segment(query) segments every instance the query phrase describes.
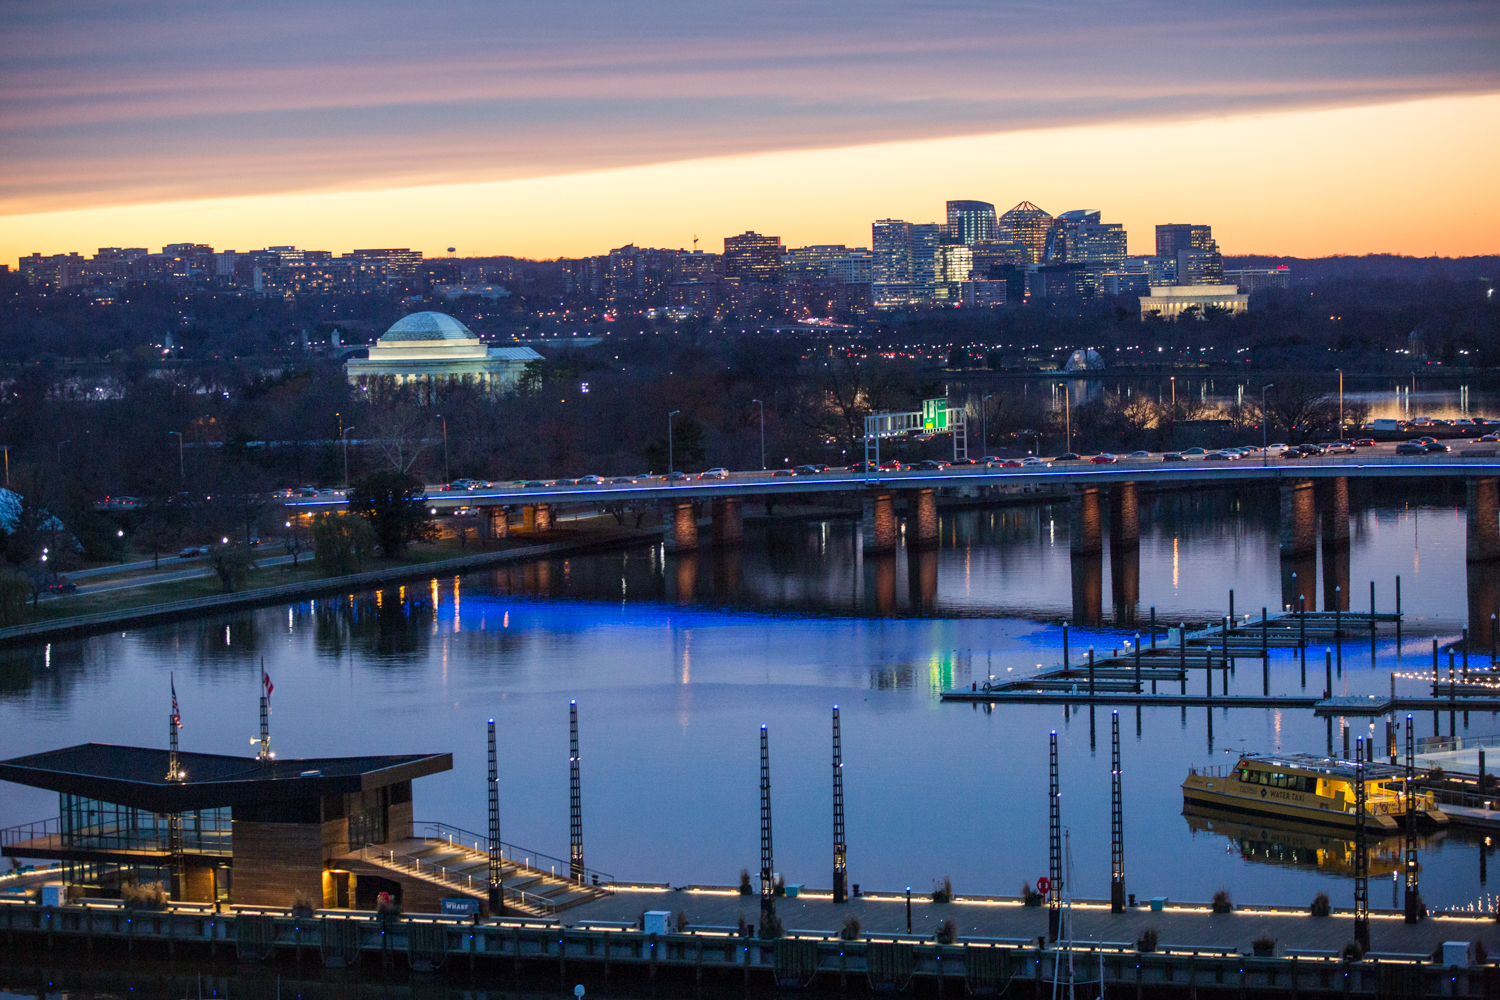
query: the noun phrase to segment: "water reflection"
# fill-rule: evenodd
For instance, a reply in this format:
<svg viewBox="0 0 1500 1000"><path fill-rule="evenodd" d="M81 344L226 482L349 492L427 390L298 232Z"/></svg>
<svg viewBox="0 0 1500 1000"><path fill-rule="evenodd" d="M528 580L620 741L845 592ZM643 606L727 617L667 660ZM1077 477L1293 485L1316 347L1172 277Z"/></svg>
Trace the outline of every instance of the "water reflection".
<svg viewBox="0 0 1500 1000"><path fill-rule="evenodd" d="M1188 804L1183 806L1183 817L1191 831L1225 837L1244 860L1256 863L1308 869L1352 877L1354 873L1355 843L1317 825L1288 822L1254 824L1235 813ZM1402 869L1404 838L1399 836L1381 838L1369 836L1369 876L1387 876ZM1426 851L1444 838L1443 833L1418 838L1418 851Z"/></svg>

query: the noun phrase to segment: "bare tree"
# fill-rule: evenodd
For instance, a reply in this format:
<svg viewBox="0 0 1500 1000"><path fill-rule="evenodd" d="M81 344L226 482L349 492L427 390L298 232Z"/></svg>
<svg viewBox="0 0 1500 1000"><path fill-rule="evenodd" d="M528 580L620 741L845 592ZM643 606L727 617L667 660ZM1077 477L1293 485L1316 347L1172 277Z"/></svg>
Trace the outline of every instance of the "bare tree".
<svg viewBox="0 0 1500 1000"><path fill-rule="evenodd" d="M372 419L377 442L391 468L397 473L408 474L427 447L427 433L430 422L430 414L409 400L402 400L373 414Z"/></svg>

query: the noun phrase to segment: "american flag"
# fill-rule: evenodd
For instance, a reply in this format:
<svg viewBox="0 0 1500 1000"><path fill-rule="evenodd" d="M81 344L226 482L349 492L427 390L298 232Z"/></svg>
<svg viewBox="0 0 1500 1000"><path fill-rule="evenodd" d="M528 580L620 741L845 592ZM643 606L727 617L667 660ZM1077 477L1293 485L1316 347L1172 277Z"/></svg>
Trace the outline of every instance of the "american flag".
<svg viewBox="0 0 1500 1000"><path fill-rule="evenodd" d="M267 698L273 693L274 687L268 675L263 668L262 673L264 694Z"/></svg>
<svg viewBox="0 0 1500 1000"><path fill-rule="evenodd" d="M175 690L175 675L171 673L170 678L172 702L171 715L171 722L178 729L182 728L180 713L177 696Z"/></svg>

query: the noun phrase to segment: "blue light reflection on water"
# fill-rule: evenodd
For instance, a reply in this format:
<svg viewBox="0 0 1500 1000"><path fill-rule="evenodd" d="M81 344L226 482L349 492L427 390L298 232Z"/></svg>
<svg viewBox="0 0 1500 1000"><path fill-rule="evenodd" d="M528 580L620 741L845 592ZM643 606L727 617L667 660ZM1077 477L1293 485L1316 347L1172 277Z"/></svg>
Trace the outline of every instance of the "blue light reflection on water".
<svg viewBox="0 0 1500 1000"><path fill-rule="evenodd" d="M698 604L680 605L674 562L641 550L554 562L546 588L517 570L385 589L376 605L368 594L53 646L49 662L24 661L26 682L0 694L5 757L87 740L158 745L164 742L167 672L175 670L185 723L183 749L244 754L254 733L259 658L275 680L273 742L283 757L453 750L455 771L417 782L417 815L477 830L484 825L484 720L493 714L501 732L504 839L558 856L567 850L567 700L580 701L587 862L628 879L726 883L757 863L758 725L770 725L777 866L794 882L830 882L829 706L842 706L851 880L880 889L951 877L960 891L1011 894L1046 870L1046 732L1060 730L1064 823L1072 829L1078 893L1107 894L1109 710L1082 713L1035 705L987 712L937 701L939 690L1054 663L1073 591L1063 509L1024 508L945 515L930 617L862 618L874 575L854 551L849 523L807 523L753 532L739 563L737 597L725 599L703 554ZM1300 902L1324 886L1337 902L1353 890L1337 870L1246 860L1238 842L1188 825L1178 787L1190 763L1234 761L1224 750L1324 751L1326 728L1307 711L1146 710L1123 709L1127 885L1136 894L1202 900L1224 885L1243 901ZM1275 603L1282 589L1275 537L1261 511L1220 505L1198 520L1178 509L1142 517L1141 607L1158 604L1163 622L1221 613L1231 584L1241 613ZM1405 607L1421 637L1406 640L1405 666L1426 669L1430 634L1456 635L1464 617L1463 511L1441 503L1357 510L1350 559L1354 607L1363 608L1371 577L1387 599L1394 573L1403 573ZM1478 896L1479 849L1472 838L1453 832L1424 853L1423 889L1430 903L1455 904ZM1340 692L1385 692L1395 648L1383 639L1373 671L1367 642L1348 643ZM1104 626L1073 629L1073 652L1121 646L1126 634L1107 628L1114 605L1107 554L1100 589ZM10 785L0 797L0 825L55 815L53 797ZM1300 691L1296 658L1282 651L1271 660L1271 691ZM900 554L894 572L899 613L922 585ZM1231 693L1260 693L1259 661L1240 660ZM1488 712L1468 722L1474 736L1500 731ZM1321 653L1309 660L1308 691L1322 690ZM1259 827L1233 831L1254 855ZM1418 716L1418 734L1430 734L1432 718ZM609 582L629 579L624 601Z"/></svg>

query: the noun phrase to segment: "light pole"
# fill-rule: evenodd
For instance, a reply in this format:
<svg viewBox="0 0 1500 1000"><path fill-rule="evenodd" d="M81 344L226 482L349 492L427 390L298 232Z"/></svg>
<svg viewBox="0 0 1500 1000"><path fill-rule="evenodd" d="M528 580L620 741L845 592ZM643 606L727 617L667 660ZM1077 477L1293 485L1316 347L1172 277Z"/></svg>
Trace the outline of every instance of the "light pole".
<svg viewBox="0 0 1500 1000"><path fill-rule="evenodd" d="M1067 383L1058 383L1058 386L1064 389L1065 416L1066 442L1065 440L1065 453L1071 453L1071 427L1070 404L1070 397Z"/></svg>
<svg viewBox="0 0 1500 1000"><path fill-rule="evenodd" d="M62 446L66 444L71 443L71 439L65 439L58 442L56 447L57 461L60 468L61 460L60 455Z"/></svg>
<svg viewBox="0 0 1500 1000"><path fill-rule="evenodd" d="M672 423L672 418L681 412L680 410L669 411L668 419L669 427L668 443L669 447L669 474L674 471L673 458Z"/></svg>
<svg viewBox="0 0 1500 1000"><path fill-rule="evenodd" d="M1338 441L1343 442L1344 426L1344 374L1341 368L1336 370L1339 376L1339 408Z"/></svg>
<svg viewBox="0 0 1500 1000"><path fill-rule="evenodd" d="M179 440L179 470L181 483L185 486L185 468L183 454L183 434L179 431L168 431L169 436L176 435ZM7 456L7 475L8 473L8 454Z"/></svg>
<svg viewBox="0 0 1500 1000"><path fill-rule="evenodd" d="M1169 377L1171 392L1171 406L1172 406L1174 421L1176 415L1175 376L1171 376Z"/></svg>
<svg viewBox="0 0 1500 1000"><path fill-rule="evenodd" d="M982 397L981 406L982 428L982 436L981 447L982 457L988 458L987 423L987 402L993 398L993 394L989 394Z"/></svg>
<svg viewBox="0 0 1500 1000"><path fill-rule="evenodd" d="M751 401L759 406L760 424L760 453L762 464L762 471L766 471L765 452L764 427L764 402L756 398Z"/></svg>
<svg viewBox="0 0 1500 1000"><path fill-rule="evenodd" d="M448 439L446 424L446 417L441 414L434 415L442 421L443 433L444 461L444 487L446 488L449 482L449 462Z"/></svg>
<svg viewBox="0 0 1500 1000"><path fill-rule="evenodd" d="M347 492L349 488L348 453L348 435L356 428L350 427L341 430L340 435L343 453L344 477L344 488Z"/></svg>
<svg viewBox="0 0 1500 1000"><path fill-rule="evenodd" d="M1268 460L1268 417L1266 407L1266 393L1268 389L1274 387L1274 384L1267 384L1261 388L1262 404L1263 452L1263 465L1267 464Z"/></svg>

